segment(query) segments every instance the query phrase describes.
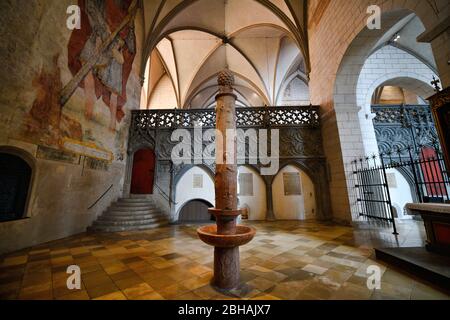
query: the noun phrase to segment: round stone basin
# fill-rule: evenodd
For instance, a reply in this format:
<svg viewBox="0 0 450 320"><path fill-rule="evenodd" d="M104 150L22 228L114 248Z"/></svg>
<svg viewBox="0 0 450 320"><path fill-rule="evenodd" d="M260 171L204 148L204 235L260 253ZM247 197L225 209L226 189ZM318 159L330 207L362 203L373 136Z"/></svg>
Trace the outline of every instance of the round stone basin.
<svg viewBox="0 0 450 320"><path fill-rule="evenodd" d="M241 246L246 244L252 240L256 232L255 228L240 225L236 227L236 234L232 235L217 235L217 225L207 225L209 226L204 226L197 229L197 232L201 240L209 245L217 247L227 248L228 247L236 247Z"/></svg>

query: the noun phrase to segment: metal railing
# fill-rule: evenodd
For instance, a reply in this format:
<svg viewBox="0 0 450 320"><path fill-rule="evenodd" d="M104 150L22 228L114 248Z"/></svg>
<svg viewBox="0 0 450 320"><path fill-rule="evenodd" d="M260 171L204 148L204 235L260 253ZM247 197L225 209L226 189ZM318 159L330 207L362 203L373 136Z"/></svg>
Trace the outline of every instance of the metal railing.
<svg viewBox="0 0 450 320"><path fill-rule="evenodd" d="M376 124L401 124L406 126L419 123L434 124L431 111L429 105L412 105L400 104L398 105L372 105L372 111L375 115L374 122Z"/></svg>
<svg viewBox="0 0 450 320"><path fill-rule="evenodd" d="M388 178L388 170L393 169L397 170L406 180L411 188L414 192L413 199L415 202L436 203L450 203L450 184L449 173L445 165L443 155L438 143L435 140L433 145L428 145L408 146L404 149L397 148L389 151L368 157L357 159L352 162L355 181L355 186L357 190L357 199L359 216L371 220L386 222L393 225L394 233L397 233L393 211L391 195L389 188L392 187Z"/></svg>
<svg viewBox="0 0 450 320"><path fill-rule="evenodd" d="M434 141L438 139L437 133L429 105L402 105L372 105L372 111L375 115L373 122L378 145L380 152L385 152L399 148L406 150L408 146L413 145L415 149L419 149L420 145L431 145Z"/></svg>

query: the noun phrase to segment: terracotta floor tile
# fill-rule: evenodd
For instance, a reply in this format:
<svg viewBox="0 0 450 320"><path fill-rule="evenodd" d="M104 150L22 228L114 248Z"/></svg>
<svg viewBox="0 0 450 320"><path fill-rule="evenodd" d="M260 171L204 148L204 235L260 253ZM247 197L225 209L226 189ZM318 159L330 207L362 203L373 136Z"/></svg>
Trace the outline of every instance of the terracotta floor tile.
<svg viewBox="0 0 450 320"><path fill-rule="evenodd" d="M93 287L87 287L87 291L90 298L93 299L109 294L120 290L117 287L114 283L107 283L99 286Z"/></svg>
<svg viewBox="0 0 450 320"><path fill-rule="evenodd" d="M98 297L93 300L127 300L126 296L121 292L119 291L114 291L116 292L109 293Z"/></svg>
<svg viewBox="0 0 450 320"><path fill-rule="evenodd" d="M18 298L21 300L52 300L54 297L51 289L48 289L41 291L25 292L23 291L20 293Z"/></svg>
<svg viewBox="0 0 450 320"><path fill-rule="evenodd" d="M174 284L174 280L171 278L167 276L162 276L155 279L151 279L150 281L146 281L151 287L158 291L159 290L166 288Z"/></svg>
<svg viewBox="0 0 450 320"><path fill-rule="evenodd" d="M132 276L134 277L124 278L119 280L115 280L114 282L117 287L121 290L123 291L123 290L136 286L136 285L144 283L144 281L140 278L137 276Z"/></svg>
<svg viewBox="0 0 450 320"><path fill-rule="evenodd" d="M185 294L191 290L187 288L182 284L178 284L173 284L163 289L158 291L159 294L166 299L171 300L183 294Z"/></svg>
<svg viewBox="0 0 450 320"><path fill-rule="evenodd" d="M278 221L274 222L245 222L257 228L257 233L253 241L241 248L241 282L246 285L232 295L224 295L211 287L213 264L213 249L200 241L196 235L197 225L175 225L163 228L136 232L124 232L105 234L82 234L9 254L0 258L0 299L133 299L323 299L450 299L449 295L404 273L392 269L373 259L373 245L396 245L396 241L403 244L419 241L423 235L423 225L417 222L399 223L400 235L396 240L388 230L353 229L349 227L311 222ZM66 288L67 266L75 264L81 268L83 289L72 292ZM382 272L382 289L373 291L367 289L367 268L370 264L379 266Z"/></svg>
<svg viewBox="0 0 450 320"><path fill-rule="evenodd" d="M56 297L57 300L90 300L90 298L86 290L81 290L73 292L72 292L66 295Z"/></svg>
<svg viewBox="0 0 450 320"><path fill-rule="evenodd" d="M139 284L128 288L124 290L123 291L123 292L128 299L139 299L143 296L150 294L154 292L154 289L146 283L141 283Z"/></svg>
<svg viewBox="0 0 450 320"><path fill-rule="evenodd" d="M161 295L156 292L150 292L152 293L145 294L141 296L135 297L134 300L165 300Z"/></svg>
<svg viewBox="0 0 450 320"><path fill-rule="evenodd" d="M268 280L264 278L260 277L258 277L246 283L249 285L261 291L265 291L272 287L276 286L276 283Z"/></svg>

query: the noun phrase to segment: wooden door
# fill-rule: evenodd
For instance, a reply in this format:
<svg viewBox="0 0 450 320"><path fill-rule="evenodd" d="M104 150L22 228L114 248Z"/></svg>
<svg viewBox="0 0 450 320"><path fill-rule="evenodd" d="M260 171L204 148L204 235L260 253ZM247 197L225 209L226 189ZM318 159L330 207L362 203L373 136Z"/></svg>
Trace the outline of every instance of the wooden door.
<svg viewBox="0 0 450 320"><path fill-rule="evenodd" d="M134 155L132 174L131 187L131 194L152 194L153 190L155 167L155 155L153 150L147 149L142 149L137 151Z"/></svg>

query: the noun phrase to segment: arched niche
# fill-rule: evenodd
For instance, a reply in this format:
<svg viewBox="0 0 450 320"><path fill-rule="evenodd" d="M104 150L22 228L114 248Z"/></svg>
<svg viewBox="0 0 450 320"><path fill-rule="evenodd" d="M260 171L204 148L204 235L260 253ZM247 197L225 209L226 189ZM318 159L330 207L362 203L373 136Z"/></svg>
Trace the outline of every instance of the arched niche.
<svg viewBox="0 0 450 320"><path fill-rule="evenodd" d="M175 207L175 214L174 221L178 221L181 208L183 208L186 203L193 200L202 200L209 203L213 206L215 205L215 192L214 181L210 173L200 166L193 166L188 169L176 177L175 184L175 193L174 197Z"/></svg>
<svg viewBox="0 0 450 320"><path fill-rule="evenodd" d="M31 217L31 201L34 188L36 173L37 169L35 159L30 153L18 148L10 146L0 146L0 222L11 221Z"/></svg>
<svg viewBox="0 0 450 320"><path fill-rule="evenodd" d="M240 166L238 169L238 194L239 208L248 208L248 220L265 220L267 213L266 185L264 180L256 170L248 166Z"/></svg>
<svg viewBox="0 0 450 320"><path fill-rule="evenodd" d="M281 169L275 177L272 183L272 193L274 214L277 220L304 220L315 219L317 210L316 205L316 201L315 188L313 183L309 176L297 166L292 164L288 164Z"/></svg>

